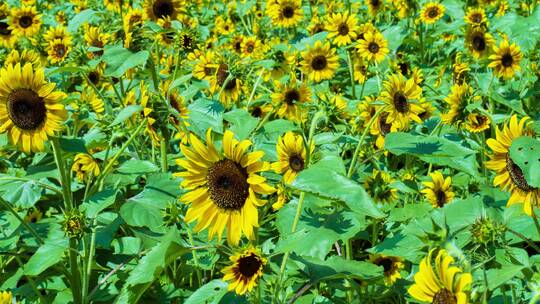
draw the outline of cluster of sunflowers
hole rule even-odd
[[[409,1],[405,0],[239,0],[235,1],[179,0],[10,0],[0,3],[0,273],[0,303],[30,303],[272,303],[533,303],[540,299],[540,226],[537,215],[540,204],[540,103],[540,67],[540,0]]]

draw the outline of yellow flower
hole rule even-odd
[[[371,176],[368,177],[364,182],[364,187],[368,193],[374,200],[375,202],[386,203],[391,203],[397,199],[397,189],[390,187],[390,184],[394,182],[390,175],[386,172],[374,169]]]
[[[349,15],[348,11],[346,13],[340,13],[332,14],[328,19],[325,28],[329,33],[327,38],[333,38],[333,42],[338,46],[341,46],[349,44],[357,37],[356,31],[360,28],[357,24],[357,16],[353,14]]]
[[[252,241],[255,237],[252,227],[258,227],[258,212],[257,207],[263,206],[266,202],[257,195],[268,195],[275,191],[258,172],[270,170],[270,165],[266,162],[259,160],[265,155],[263,151],[246,152],[253,142],[246,140],[239,141],[234,138],[234,133],[228,130],[224,133],[222,146],[223,152],[220,152],[215,148],[210,129],[206,133],[206,146],[196,136],[190,134],[191,148],[181,144],[180,148],[185,158],[179,159],[175,163],[186,170],[175,174],[183,179],[181,186],[189,191],[180,197],[180,201],[190,205],[185,217],[187,224],[197,220],[194,230],[198,232],[209,227],[208,238],[213,239],[216,234],[219,241],[226,226],[227,228],[227,240],[230,245],[238,245],[243,234]]]
[[[492,62],[487,67],[493,68],[496,75],[505,79],[509,79],[513,77],[516,72],[520,70],[520,63],[523,57],[519,47],[514,42],[510,45],[505,38],[497,48],[497,46],[493,46],[494,54],[489,57]]]
[[[471,285],[472,279],[471,273],[466,273],[460,268],[456,266],[451,266],[455,261],[444,249],[440,249],[435,259],[435,266],[432,265],[432,257],[434,250],[430,251],[427,257],[423,258],[420,264],[419,272],[414,277],[415,282],[408,290],[409,294],[418,301],[432,303],[444,303],[467,304],[469,303],[466,289]]]
[[[12,304],[13,302],[13,297],[11,291],[0,291],[0,304]]]
[[[465,22],[469,24],[470,26],[475,27],[481,27],[479,26],[487,27],[488,23],[487,17],[484,8],[479,7],[477,8],[468,8],[467,13],[464,18]]]
[[[9,27],[9,23],[0,21],[0,46],[8,49],[14,47],[17,40],[17,37]],[[0,4],[0,20],[7,19],[10,15],[11,9],[6,2],[5,3]]]
[[[38,209],[32,208],[29,210],[28,210],[27,214],[24,219],[26,223],[36,223],[42,218],[43,214]],[[1,296],[0,299],[0,304],[4,302],[1,301]]]
[[[154,21],[168,17],[172,20],[177,20],[181,14],[185,13],[186,3],[182,0],[145,0],[144,5],[145,12],[146,14],[146,18],[150,19]]]
[[[369,31],[364,34],[364,39],[360,40],[357,46],[359,54],[365,59],[369,61],[381,62],[386,56],[389,52],[388,45],[387,41],[381,33],[377,31]]]
[[[430,202],[434,208],[440,208],[449,203],[453,200],[455,195],[453,191],[451,186],[452,180],[450,176],[444,177],[440,171],[436,171],[429,174],[431,181],[421,182],[426,187],[421,191]]]
[[[86,43],[89,47],[98,48],[103,48],[108,42],[111,35],[102,33],[98,27],[92,26],[85,26],[84,33],[84,39]],[[86,54],[91,59],[95,57],[103,55],[103,50],[98,50],[96,51],[91,51]]]
[[[48,43],[47,48],[48,58],[50,62],[54,64],[64,62],[67,57],[71,49],[71,45],[70,44],[67,40],[60,39],[56,39]]]
[[[44,151],[44,142],[51,136],[62,129],[62,125],[68,116],[64,106],[60,102],[66,95],[59,91],[54,91],[56,84],[45,82],[44,69],[34,69],[31,64],[27,63],[22,68],[20,64],[10,65],[0,70],[0,133],[7,132],[10,142],[17,145],[26,153]]]
[[[221,272],[224,274],[223,281],[229,281],[228,290],[234,290],[238,295],[242,295],[252,290],[257,284],[259,278],[262,277],[264,267],[267,263],[267,261],[258,249],[251,247],[242,252],[229,257],[232,264],[224,268]]]
[[[279,82],[275,82],[275,89],[273,94],[270,95],[275,108],[277,108],[276,115],[281,118],[285,117],[286,118],[298,122],[304,120],[307,112],[304,104],[311,101],[311,92],[308,86],[304,84],[298,84],[296,78],[293,77],[290,81],[288,85],[283,85]]]
[[[283,27],[292,27],[298,25],[303,18],[302,0],[277,0],[273,3],[269,2],[266,9],[267,13],[270,17],[273,23],[278,26]]]
[[[401,278],[400,270],[404,268],[403,259],[399,257],[395,256],[387,256],[380,254],[371,254],[370,257],[370,261],[375,265],[383,267],[385,284],[388,286],[392,285],[397,279]]]
[[[282,208],[290,199],[290,195],[284,185],[280,183],[280,184],[277,185],[277,193],[276,191],[277,197],[276,202],[272,204],[272,210],[276,211]]]
[[[529,185],[526,180],[520,167],[516,165],[510,156],[509,151],[513,141],[522,136],[532,136],[533,132],[528,126],[532,123],[527,116],[518,121],[517,115],[513,115],[510,120],[509,124],[504,125],[503,129],[496,128],[496,139],[490,138],[486,142],[493,152],[490,156],[490,160],[486,162],[486,168],[495,171],[496,175],[493,182],[494,186],[498,186],[503,190],[511,192],[511,195],[507,203],[508,206],[518,203],[524,203],[523,208],[528,215],[532,215],[534,205],[538,207],[540,200],[540,189]]]
[[[293,133],[290,131],[279,137],[276,147],[278,158],[277,162],[272,163],[271,167],[277,174],[284,174],[283,179],[286,184],[290,184],[296,178],[297,174],[306,168],[306,150],[302,136]]]
[[[494,45],[495,41],[491,34],[480,28],[469,28],[466,33],[465,40],[465,45],[476,59],[482,58],[490,53]]]
[[[400,74],[392,74],[383,84],[384,90],[381,94],[381,98],[385,104],[385,110],[388,114],[385,122],[394,125],[398,129],[407,129],[411,120],[420,123],[422,122],[418,115],[424,110],[419,106],[418,102],[414,102],[411,100],[419,100],[423,91],[412,78],[407,80]]]
[[[23,67],[26,63],[30,63],[35,70],[41,68],[41,61],[39,53],[33,50],[29,49],[25,49],[20,52],[15,49],[13,49],[6,58],[4,63],[4,67],[11,65],[15,66],[15,65],[19,64]]]
[[[368,7],[368,11],[370,15],[375,16],[379,13],[378,12],[384,9],[384,1],[382,0],[365,0],[365,2]]]
[[[441,121],[446,124],[455,126],[460,127],[465,120],[467,115],[465,111],[468,104],[469,99],[474,99],[472,87],[471,87],[466,83],[460,84],[454,84],[451,88],[451,93],[443,101],[449,105],[448,111],[441,115]]]
[[[334,48],[331,48],[329,43],[327,42],[323,45],[321,41],[317,41],[313,47],[308,47],[305,51],[301,53],[303,60],[301,63],[301,67],[303,71],[309,79],[315,82],[319,82],[323,80],[331,79],[339,66],[339,59]]]
[[[488,116],[481,114],[475,113],[471,113],[467,116],[467,120],[464,124],[465,128],[471,132],[476,133],[489,129],[491,121],[491,120]]]
[[[420,20],[424,22],[426,24],[430,24],[434,23],[438,20],[443,17],[445,11],[445,7],[442,5],[438,3],[434,2],[431,2],[424,5],[420,13]]]
[[[71,170],[76,174],[78,180],[82,182],[87,181],[91,177],[97,177],[101,171],[99,165],[99,161],[93,158],[92,155],[84,153],[78,153],[75,157]]]
[[[23,6],[20,8],[12,8],[11,16],[8,18],[9,28],[15,36],[22,36],[31,37],[39,32],[42,24],[41,15],[37,13],[36,6]]]

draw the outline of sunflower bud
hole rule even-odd
[[[497,243],[501,240],[504,235],[505,227],[501,224],[493,221],[489,218],[482,217],[476,220],[476,222],[472,225],[470,230],[474,241],[474,243],[483,245],[484,246]]]
[[[64,214],[64,221],[62,225],[65,233],[71,238],[80,238],[84,232],[86,228],[84,217],[79,211],[75,210],[68,213]]]

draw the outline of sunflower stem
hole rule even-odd
[[[97,220],[98,219],[94,218],[93,223],[93,227],[92,232],[90,238],[90,247],[87,253],[86,270],[83,282],[83,303],[89,303],[88,290],[89,292],[89,284],[92,272],[92,267],[93,259],[95,248],[96,232],[96,228],[95,228]]]
[[[202,276],[200,272],[200,269],[199,262],[196,250],[193,250],[192,254],[193,256],[193,260],[195,264],[197,277],[198,281],[199,287],[202,286]],[[186,224],[187,228],[186,230],[188,235],[188,239],[191,247],[196,247],[194,246],[194,242],[193,235],[191,229],[188,224]]]
[[[350,51],[348,49],[347,52],[347,61],[349,69],[350,79],[351,83],[352,95],[353,98],[356,98],[355,86],[354,77],[354,68],[352,59],[350,55]],[[350,3],[349,4],[350,6]]]
[[[53,137],[51,141],[54,155],[54,158],[60,175],[64,205],[66,210],[71,211],[73,208],[69,177],[67,175],[65,169],[65,162],[62,156],[61,148],[60,147],[59,140],[57,137]]]
[[[165,173],[168,171],[167,149],[167,144],[168,142],[164,137],[160,142],[161,166],[162,172]]]
[[[250,105],[252,100],[253,100],[256,90],[258,87],[262,78],[262,76],[265,70],[266,69],[262,68],[257,79],[255,83],[252,91],[249,97],[246,108],[249,109],[249,105]]]

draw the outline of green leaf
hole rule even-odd
[[[114,126],[119,124],[125,121],[135,114],[142,111],[143,107],[139,105],[129,105],[124,108],[118,113],[113,121],[110,125],[110,126]]]
[[[363,280],[368,280],[381,277],[383,273],[383,268],[368,262],[349,260],[343,258],[339,256],[333,256],[324,261],[316,258],[300,257],[292,258],[304,264],[305,266],[303,270],[309,278],[310,282],[315,283],[319,281],[336,279],[348,277],[349,278],[355,278]]]
[[[175,89],[175,88],[188,81],[192,78],[192,74],[190,73],[191,74],[184,75],[175,79],[169,86],[168,88],[169,92],[170,92]]]
[[[102,191],[95,194],[91,197],[85,202],[81,205],[82,209],[85,210],[86,216],[89,218],[95,218],[100,212],[104,210],[110,206],[115,203],[117,191],[110,189],[106,189]]]
[[[77,32],[77,31],[82,24],[91,21],[97,12],[91,9],[87,9],[82,11],[76,15],[69,21],[68,28],[67,28],[69,32],[73,33]]]
[[[116,170],[117,173],[126,174],[133,174],[140,175],[150,173],[154,173],[160,170],[156,165],[149,161],[143,160],[132,159],[125,162],[119,167]]]
[[[312,229],[310,230],[302,229],[293,233],[289,233],[279,240],[276,246],[276,252],[286,252],[290,251],[302,256],[316,257],[323,260],[329,252],[333,244],[341,237],[334,231],[322,227],[320,228]]]
[[[34,206],[37,201],[41,198],[42,188],[33,181],[22,182],[14,181],[10,184],[18,186],[15,186],[7,188],[5,193],[2,197],[7,201],[13,204],[18,207],[26,209]]]
[[[383,214],[378,210],[373,201],[365,191],[362,186],[343,175],[337,172],[325,167],[315,165],[302,171],[295,179],[291,186],[299,190],[316,194],[323,197],[341,201],[345,203],[352,211],[363,215],[367,215],[378,218],[383,217]]]
[[[63,259],[64,255],[64,251],[68,249],[69,244],[67,238],[63,238],[59,239],[47,239],[44,244],[40,246],[36,252],[32,255],[24,267],[24,274],[31,276],[37,276],[50,267],[58,263]]]
[[[105,71],[105,75],[114,77],[119,78],[128,70],[135,67],[140,66],[145,64],[149,56],[149,52],[145,50],[134,53],[126,49],[120,45],[115,45],[111,46],[105,46],[103,55],[102,59],[107,63],[107,67]]]
[[[219,103],[214,101],[208,100],[199,100],[189,105],[188,108],[190,112],[189,119],[190,123],[190,127],[199,137],[204,138],[206,132],[208,128],[212,128],[212,131],[219,133],[223,133],[223,113],[224,107]]]
[[[510,156],[512,160],[521,170],[526,181],[530,186],[538,188],[540,187],[540,140],[527,136],[522,136],[512,141],[510,149]]]
[[[252,117],[250,113],[243,109],[235,109],[231,111],[224,114],[223,117],[225,120],[231,123],[229,129],[235,133],[236,137],[240,140],[246,139],[256,127],[258,123],[259,119]]]
[[[426,162],[442,166],[448,166],[474,176],[478,174],[478,166],[475,155],[476,151],[466,148],[461,144],[444,138],[433,136],[416,135],[400,132],[392,132],[385,136],[385,148],[394,154],[399,155],[405,154],[414,155]]]
[[[88,153],[86,148],[85,146],[85,142],[83,139],[63,137],[59,139],[60,145],[63,151],[67,152],[80,153]]]
[[[197,304],[201,303],[210,304],[217,304],[225,295],[228,291],[228,284],[220,279],[216,279],[209,282],[202,286],[193,293],[183,304]]]

